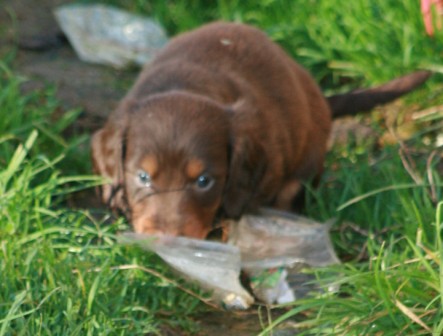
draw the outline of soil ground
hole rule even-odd
[[[37,1],[27,0],[1,0],[4,4],[0,10],[0,51],[7,51],[18,46],[13,68],[29,79],[24,89],[31,90],[50,84],[56,87],[58,97],[65,108],[82,108],[84,112],[78,122],[90,131],[99,127],[109,113],[117,104],[136,75],[136,71],[121,71],[104,66],[86,63],[79,60],[74,51],[64,39],[52,13],[53,9],[59,5],[70,2],[65,0],[41,0]]]

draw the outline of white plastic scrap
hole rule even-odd
[[[229,243],[238,247],[241,253],[242,269],[267,269],[276,267],[292,265],[296,263],[306,264],[315,267],[320,267],[340,263],[335,253],[329,234],[331,223],[319,223],[305,217],[276,210],[262,208],[257,215],[245,215],[237,222],[232,224],[229,236]]]
[[[147,250],[157,253],[166,263],[186,277],[196,282],[202,287],[212,291],[212,296],[215,301],[220,302],[228,309],[247,309],[254,301],[253,297],[242,287],[239,280],[240,274],[240,253],[237,247],[225,244],[181,237],[161,236],[150,236],[132,233],[124,233],[120,238],[121,242],[135,243]]]
[[[330,224],[321,224],[304,217],[268,209],[262,209],[258,214],[246,215],[230,227],[228,244],[182,237],[154,236],[132,233],[125,233],[119,237],[123,243],[135,243],[145,249],[156,253],[173,268],[189,279],[198,282],[202,287],[212,291],[212,298],[229,309],[246,309],[254,302],[254,298],[241,286],[239,279],[241,269],[250,277],[250,286],[255,296],[265,303],[288,303],[304,296],[307,292],[320,290],[314,286],[306,286],[307,281],[314,280],[303,277],[294,277],[303,266],[321,267],[340,263],[335,253],[329,236]],[[337,291],[331,287],[328,291]]]
[[[168,39],[164,30],[161,26],[152,20],[106,5],[98,4],[94,5],[66,5],[56,8],[54,12],[57,21],[81,60],[89,62],[105,64],[120,68],[132,63],[143,65],[151,60],[160,49],[167,43]]]

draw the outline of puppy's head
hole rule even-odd
[[[125,107],[124,116],[96,133],[92,144],[94,165],[97,172],[111,179],[111,183],[103,187],[102,197],[116,208],[127,209],[135,231],[139,233],[161,233],[199,238],[205,238],[212,229],[216,214],[220,211],[231,217],[239,216],[249,199],[245,194],[251,194],[254,188],[252,178],[257,168],[244,151],[246,147],[244,141],[236,141],[231,134],[230,113],[223,107],[203,97],[180,93],[158,94],[141,103]]]

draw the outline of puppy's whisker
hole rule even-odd
[[[173,189],[167,189],[163,190],[155,189],[151,191],[149,191],[144,195],[140,198],[140,201],[150,197],[153,196],[161,194],[179,192],[185,191],[190,188],[188,186],[184,186],[184,187]],[[141,192],[146,192],[147,190],[143,188],[140,188],[139,190],[138,188],[134,195],[134,198],[137,198],[138,194],[143,193]]]

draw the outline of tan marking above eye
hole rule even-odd
[[[158,170],[158,162],[156,158],[152,155],[146,155],[141,162],[140,167],[142,169],[146,172],[152,177],[154,177],[156,174]]]
[[[187,164],[186,167],[186,174],[189,179],[194,180],[201,175],[204,171],[205,167],[202,161],[198,159],[190,159]]]

